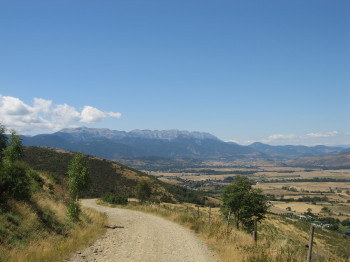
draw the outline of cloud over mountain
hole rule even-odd
[[[66,127],[71,127],[76,126],[80,123],[94,123],[99,122],[108,117],[119,118],[123,115],[117,112],[105,112],[91,106],[84,106],[81,112],[74,107],[66,104],[55,104],[50,100],[39,98],[33,98],[33,105],[28,105],[18,98],[9,96],[0,95],[0,123],[10,128],[16,129],[19,132],[25,134],[34,134],[40,132],[45,132],[56,131]]]

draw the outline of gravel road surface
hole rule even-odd
[[[189,262],[194,261],[202,262],[206,261],[211,262],[217,261],[216,257],[208,248],[193,232],[186,228],[175,223],[156,216],[140,212],[130,210],[115,208],[104,207],[96,204],[96,200],[92,199],[82,200],[82,205],[107,214],[109,226],[119,226],[114,229],[107,229],[107,233],[101,238],[96,241],[89,247],[83,250],[77,252],[69,259],[64,261],[77,262],[97,261],[100,262],[116,262],[129,261],[156,262],[160,261],[169,262],[178,261]]]

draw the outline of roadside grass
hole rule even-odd
[[[40,225],[38,217],[29,206],[23,203],[16,203],[17,214],[19,214],[18,221],[21,221],[18,229],[19,235],[13,235],[6,244],[0,246],[0,261],[13,262],[28,262],[61,261],[69,256],[73,252],[91,243],[99,237],[106,231],[104,227],[106,223],[106,217],[105,215],[91,209],[83,208],[83,212],[80,223],[75,224],[71,223],[66,217],[59,222],[62,228],[55,232],[50,230],[48,231],[43,229],[43,225]],[[25,238],[20,235],[26,232],[28,234]],[[58,218],[47,218],[54,220]]]
[[[195,231],[217,254],[221,261],[266,262],[302,262],[306,261],[308,248],[306,246],[308,243],[310,225],[305,222],[268,214],[266,219],[258,225],[258,242],[256,245],[250,234],[230,226],[228,234],[226,231],[226,222],[220,214],[218,208],[211,208],[211,218],[209,224],[209,217],[208,208],[200,208],[198,218],[198,209],[193,205],[156,204],[142,205],[138,203],[130,203],[126,206],[119,206],[117,207],[130,209],[153,214],[173,221],[186,226]],[[313,261],[345,262],[350,260],[350,250],[347,249],[350,245],[350,238],[327,230],[316,228],[315,233],[315,244],[313,250]],[[116,205],[109,205],[100,201],[99,203],[107,206],[116,207]]]
[[[65,191],[62,185],[54,182],[45,173],[37,172],[36,176],[40,177],[41,184],[33,184],[35,190],[31,198],[25,201],[20,201],[9,198],[0,200],[0,262],[32,262],[51,261],[49,262],[61,261],[69,256],[73,252],[81,248],[86,246],[104,234],[106,230],[104,226],[107,220],[106,215],[93,210],[83,207],[80,221],[74,224],[68,217],[67,212]]]

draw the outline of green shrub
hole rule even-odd
[[[6,192],[10,195],[17,199],[22,200],[26,200],[30,199],[31,193],[31,180],[26,173],[26,170],[15,164],[8,162],[6,162],[3,166],[2,170],[0,172],[0,190],[2,193]]]
[[[103,194],[102,199],[103,201],[111,204],[115,204],[126,205],[128,202],[127,198],[122,196],[117,195],[110,192]]]
[[[136,186],[136,191],[137,197],[140,201],[142,203],[146,202],[145,201],[150,199],[152,192],[152,186],[150,182],[145,180],[140,180]]]
[[[68,204],[68,210],[67,208],[68,215],[71,219],[73,221],[79,221],[79,216],[81,212],[81,211],[80,207],[78,203],[74,201],[70,201]]]
[[[18,226],[20,222],[19,223],[20,219],[17,216],[9,212],[8,212],[4,214],[8,221]]]
[[[344,226],[350,226],[350,219],[348,218],[343,221],[340,223]]]

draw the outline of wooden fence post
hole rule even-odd
[[[199,206],[197,206],[197,217],[201,216],[200,215],[199,210]]]
[[[226,233],[228,233],[228,231],[230,220],[232,210],[230,207],[229,213],[227,218]]]
[[[257,219],[254,219],[254,228],[253,235],[253,239],[256,245],[257,243]]]
[[[209,224],[211,224],[211,206],[209,206],[209,215],[208,220],[209,218]]]
[[[312,250],[313,244],[314,230],[315,228],[312,224],[311,227],[310,234],[309,245],[309,249],[308,253],[307,262],[311,262],[312,258]]]

